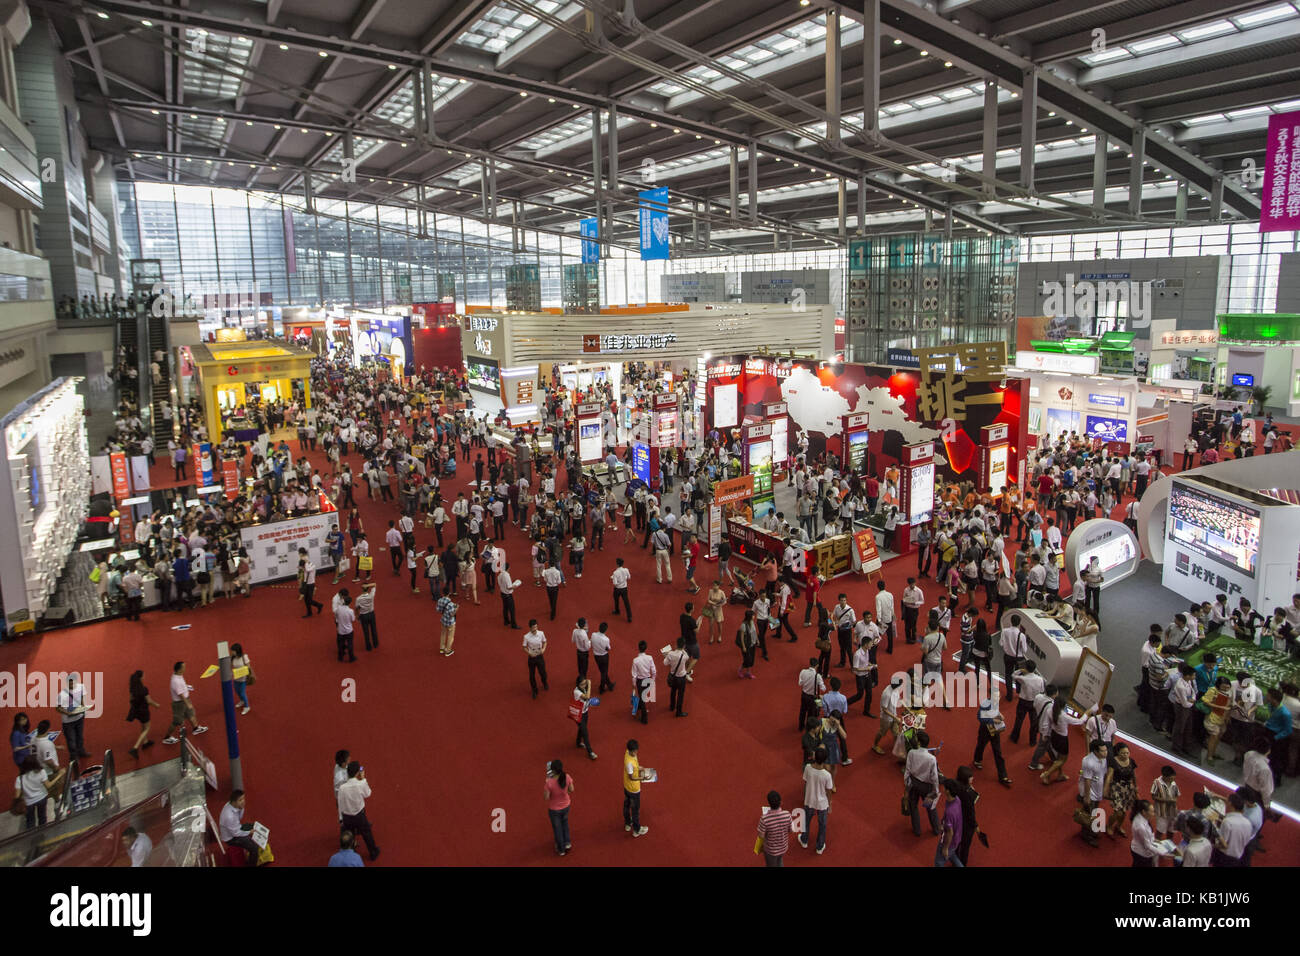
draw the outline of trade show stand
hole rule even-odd
[[[1018,615],[1027,639],[1030,658],[1035,660],[1038,671],[1048,683],[1069,687],[1072,683],[1084,648],[1097,652],[1096,632],[1081,640],[1076,640],[1064,624],[1046,611],[1032,608],[1014,608],[1003,612],[1001,627],[1011,627],[1011,615]]]
[[[795,541],[791,544],[799,553],[793,565],[794,576],[802,581],[811,570],[819,572],[826,581],[853,571],[853,537],[848,533],[808,544]],[[766,530],[737,518],[729,518],[726,523],[728,540],[734,555],[757,565],[770,553],[780,564],[785,548],[783,539]]]

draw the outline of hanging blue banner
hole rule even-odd
[[[580,234],[583,238],[581,245],[581,263],[599,263],[599,225],[597,217],[580,220]]]
[[[648,445],[634,440],[631,444],[632,452],[632,467],[633,475],[649,486],[651,477],[650,450]]]
[[[639,192],[640,251],[642,260],[670,259],[669,246],[668,191],[666,186]]]

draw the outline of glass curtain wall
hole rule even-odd
[[[198,297],[253,285],[277,304],[350,303],[371,309],[396,304],[400,297],[398,277],[409,277],[412,301],[436,300],[439,274],[452,275],[458,309],[471,305],[505,306],[506,268],[515,263],[539,264],[543,307],[560,306],[562,266],[580,262],[581,244],[578,236],[561,236],[453,215],[431,213],[427,218],[428,238],[419,237],[415,214],[403,207],[318,199],[316,211],[307,212],[300,197],[208,187],[123,182],[118,186],[124,240],[129,258],[160,258],[165,278],[176,290]],[[1300,250],[1296,232],[1261,235],[1255,222],[1188,227],[1033,236],[1020,239],[1020,262],[1214,255],[1226,257],[1221,304],[1229,311],[1267,311],[1275,307],[1280,254]],[[670,261],[642,262],[636,252],[617,248],[602,263],[601,305],[660,301],[662,275],[689,272],[732,272],[798,269],[846,269],[846,252],[830,245],[824,249],[704,256],[681,255]]]

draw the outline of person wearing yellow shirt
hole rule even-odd
[[[629,739],[623,762],[623,777],[624,795],[623,814],[626,832],[632,832],[634,837],[640,837],[647,833],[649,828],[640,824],[640,799],[643,776],[638,757],[639,745],[637,739]]]

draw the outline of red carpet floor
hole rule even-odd
[[[729,608],[723,645],[706,646],[687,698],[687,719],[669,716],[664,678],[647,727],[630,717],[628,670],[639,638],[655,649],[675,638],[685,593],[679,564],[674,585],[655,585],[649,554],[613,535],[560,594],[558,620],[548,622],[544,591],[533,587],[524,535],[509,525],[506,553],[525,585],[517,594],[520,623],[536,615],[549,635],[550,690],[531,700],[519,632],[501,627],[499,598],[480,589],[481,608],[462,603],[454,658],[437,654],[438,620],[426,591],[412,595],[406,575],[392,577],[387,552],[376,553],[380,650],[367,654],[357,637],[357,664],[338,664],[331,618],[304,619],[293,581],[255,589],[251,599],[220,600],[211,608],[175,613],[147,612],[141,622],[111,621],[25,639],[0,649],[0,668],[102,671],[109,691],[102,718],[88,722],[87,743],[94,754],[113,747],[121,770],[129,770],[136,725],[125,725],[128,675],[139,666],[161,707],[145,762],[176,757],[161,741],[167,720],[167,681],[173,660],[187,659],[199,717],[213,729],[196,741],[216,761],[224,789],[228,776],[219,683],[198,680],[220,640],[240,640],[260,679],[249,692],[254,709],[239,721],[249,818],[268,824],[278,864],[323,865],[336,846],[337,826],[331,783],[333,753],[347,747],[365,766],[374,791],[368,811],[383,854],[379,865],[758,865],[751,846],[765,793],[775,787],[792,807],[802,801],[795,676],[812,652],[813,630],[798,627],[799,643],[773,645],[771,663],[759,662],[753,682],[737,679],[733,610]],[[990,753],[977,777],[980,820],[992,846],[972,848],[972,865],[1130,865],[1127,841],[1104,839],[1100,850],[1083,845],[1071,820],[1075,782],[1044,788],[1027,768],[1029,746],[1007,746],[1014,789],[998,787]],[[839,771],[825,856],[792,847],[790,865],[931,865],[935,840],[915,837],[899,811],[901,778],[892,759],[868,752],[878,722],[854,713],[848,725],[852,765]],[[568,635],[579,615],[610,622],[612,671],[618,685],[591,714],[590,729],[597,762],[577,750],[566,708],[576,666]],[[574,774],[573,853],[556,859],[542,795],[545,762],[558,756]],[[651,833],[636,841],[622,830],[620,760],[627,737],[640,739],[642,764],[659,769],[660,781],[643,787],[642,820]],[[977,728],[974,710],[931,711],[930,726],[945,774],[970,761]],[[1267,854],[1255,857],[1259,865],[1300,865],[1296,824],[1266,826]],[[613,619],[608,577],[617,555],[631,568],[634,623]],[[371,541],[380,544],[393,508],[361,497],[360,504]],[[843,589],[860,608],[876,589],[851,577],[832,582],[830,596]],[[880,654],[884,673],[916,663],[919,651],[898,640],[892,659]],[[897,595],[914,563],[904,558],[886,565],[886,578]],[[1163,760],[1136,749],[1141,787],[1148,787]],[[1180,770],[1185,805],[1201,783]],[[330,576],[322,573],[318,597],[329,607]],[[1084,747],[1076,735],[1069,769],[1076,772]],[[354,702],[344,701],[347,680],[356,681]],[[468,477],[444,484],[452,498]],[[851,672],[832,670],[852,688]],[[432,535],[420,528],[421,548]],[[212,794],[214,813],[224,798]]]

